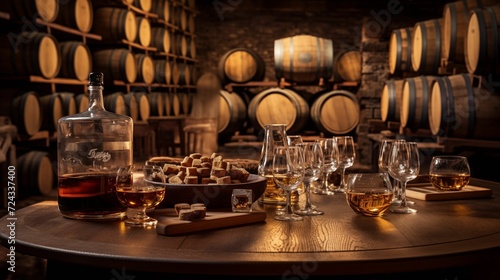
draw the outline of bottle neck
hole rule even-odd
[[[89,105],[88,110],[104,110],[103,90],[103,86],[90,86],[88,87],[89,93]]]

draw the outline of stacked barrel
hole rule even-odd
[[[352,133],[358,124],[360,110],[357,97],[352,93],[345,90],[330,90],[313,93],[313,98],[308,97],[308,92],[304,93],[296,90],[292,86],[286,87],[278,87],[263,83],[258,83],[266,80],[266,65],[258,53],[248,48],[235,48],[227,51],[220,57],[218,65],[218,75],[223,85],[229,85],[235,92],[221,91],[219,134],[223,136],[230,135],[244,127],[259,132],[268,123],[283,123],[287,125],[287,133],[292,134],[302,133],[309,128],[315,129],[320,133],[328,135],[342,135]],[[295,86],[309,86],[325,84],[332,81],[339,82],[346,81],[359,82],[361,74],[361,53],[353,50],[345,50],[334,56],[332,40],[315,36],[302,34],[274,40],[274,76],[269,79],[277,79],[279,86],[283,81]],[[257,93],[248,89],[253,87],[260,89]]]
[[[413,131],[426,130],[436,137],[470,138],[488,140],[500,140],[500,133],[487,128],[500,121],[500,116],[497,112],[500,108],[500,99],[491,82],[500,79],[500,66],[498,35],[500,28],[500,4],[494,0],[458,1],[446,4],[443,10],[443,18],[425,20],[410,26],[392,31],[389,44],[389,67],[392,78],[387,80],[381,93],[381,117],[383,121],[399,123],[401,128]]]

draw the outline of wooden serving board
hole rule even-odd
[[[208,211],[205,218],[196,220],[188,221],[180,220],[176,214],[174,209],[163,209],[151,215],[158,219],[158,223],[156,227],[156,233],[163,235],[174,235],[183,234],[206,230],[224,228],[266,221],[266,213],[262,211],[255,211],[247,213],[219,212],[212,212]]]
[[[469,185],[465,187],[460,191],[440,191],[436,189],[431,185],[427,184],[416,184],[412,186],[410,184],[406,190],[406,196],[416,199],[429,201],[448,200],[479,198],[490,197],[493,193],[491,189],[487,188]]]

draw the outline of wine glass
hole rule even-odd
[[[116,186],[116,193],[119,201],[124,205],[132,209],[138,210],[135,216],[125,218],[125,224],[134,227],[141,227],[156,226],[157,220],[146,215],[146,209],[155,207],[163,200],[165,195],[166,181],[162,168],[160,166],[148,165],[139,166],[129,165],[121,168],[117,171]]]
[[[347,182],[346,199],[348,204],[355,213],[372,217],[381,216],[388,210],[391,205],[393,194],[391,188],[391,183],[388,174],[383,172],[378,173],[361,173],[349,174]]]
[[[339,136],[335,137],[339,153],[339,164],[338,168],[341,170],[340,175],[340,183],[339,188],[334,189],[335,192],[344,192],[344,194],[346,190],[345,175],[345,170],[353,165],[356,155],[353,137],[351,136]]]
[[[470,169],[467,158],[463,156],[434,156],[431,161],[429,172],[430,183],[438,190],[443,191],[460,191],[469,183],[470,175]]]
[[[402,141],[404,142],[406,140],[397,140],[385,139],[387,140],[383,140],[379,150],[378,163],[379,171],[388,174],[388,166],[392,145],[395,141]],[[395,180],[395,181],[392,188],[393,196],[392,205],[396,206],[400,204],[401,203],[400,194],[400,188],[398,184],[396,184],[397,180]]]
[[[285,211],[274,217],[276,220],[285,221],[300,221],[304,218],[295,214],[294,215],[291,205],[291,194],[293,190],[296,190],[304,178],[303,160],[302,149],[296,146],[285,147],[285,146],[275,147],[272,172],[275,184],[285,191],[286,195],[286,206]]]
[[[388,166],[389,173],[394,179],[399,181],[401,185],[401,204],[397,207],[391,209],[391,212],[400,213],[416,213],[417,210],[409,207],[406,198],[406,188],[407,182],[413,180],[418,176],[420,168],[419,154],[416,142],[406,142],[398,141],[393,143]]]
[[[323,167],[323,174],[321,183],[313,189],[313,193],[317,194],[330,195],[336,194],[330,189],[329,178],[331,173],[337,170],[338,166],[338,159],[339,157],[336,139],[332,137],[333,138],[321,138],[316,141],[320,144],[323,154],[324,158]]]
[[[315,215],[321,215],[325,213],[321,212],[311,205],[310,196],[311,193],[310,188],[311,182],[315,181],[321,177],[323,165],[323,154],[320,146],[318,142],[307,142],[299,145],[303,148],[304,166],[304,182],[306,198],[306,202],[304,208],[295,211],[300,215],[306,215],[310,216]]]

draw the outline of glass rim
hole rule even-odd
[[[437,159],[466,159],[468,158],[464,156],[454,155],[444,155],[440,156],[433,156],[432,160]]]

